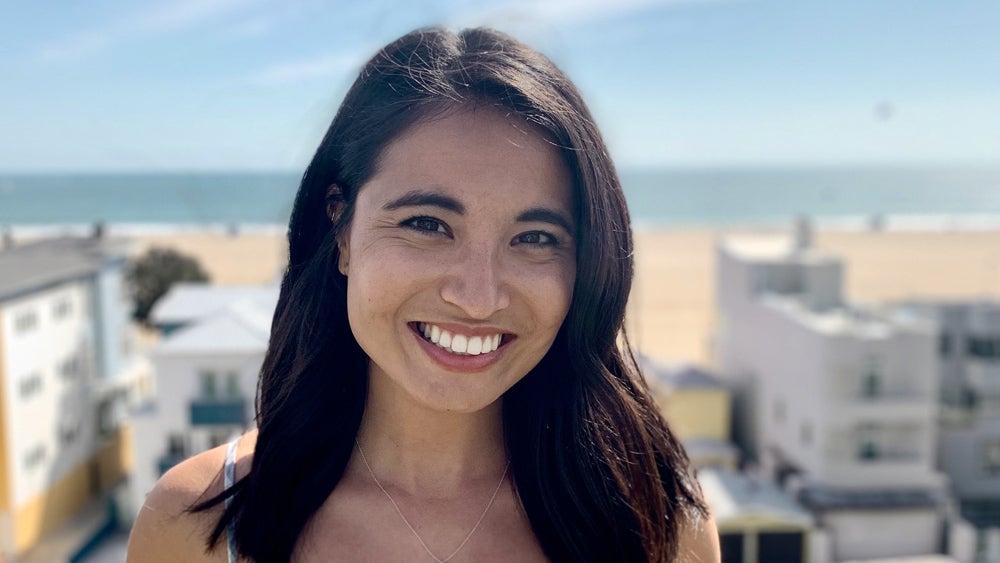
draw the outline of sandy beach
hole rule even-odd
[[[845,259],[847,298],[855,302],[872,303],[916,297],[955,298],[1000,298],[1000,231],[950,231],[940,232],[818,230],[814,246]],[[689,229],[681,230],[643,230],[636,233],[636,277],[627,325],[633,345],[641,352],[664,362],[690,362],[711,365],[709,342],[714,316],[714,277],[715,245],[720,236],[737,236],[750,232],[738,229]],[[284,235],[272,234],[183,234],[145,236],[136,240],[136,253],[154,246],[169,247],[196,257],[216,284],[262,284],[277,278],[286,261]],[[780,234],[784,231],[753,231]]]

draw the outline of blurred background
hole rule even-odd
[[[1000,4],[990,1],[541,0],[532,2],[348,2],[233,0],[129,2],[102,0],[85,3],[7,3],[0,10],[0,561],[121,561],[131,520],[158,475],[189,455],[219,444],[252,425],[254,392],[286,253],[284,233],[298,181],[358,69],[381,45],[416,27],[437,24],[453,28],[487,25],[507,32],[547,54],[573,79],[585,97],[617,163],[636,231],[637,274],[626,327],[665,415],[685,443],[719,523],[725,561],[1000,561],[1000,32]]]

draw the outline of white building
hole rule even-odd
[[[921,300],[905,303],[904,309],[933,319],[939,327],[940,384],[941,418],[939,458],[940,467],[947,475],[963,516],[980,529],[1000,527],[1000,301],[977,300],[959,301]]]
[[[122,242],[96,238],[52,239],[0,249],[0,559],[15,557],[34,546],[82,509],[85,504],[123,480],[130,467],[130,430],[122,425],[127,402],[141,393],[144,363],[135,353],[135,338],[128,318],[131,308],[123,282],[123,268],[126,254]]]
[[[817,524],[829,536],[832,561],[936,553],[942,548],[944,477],[935,470],[938,373],[937,334],[933,324],[913,316],[880,314],[847,304],[842,296],[843,268],[841,261],[810,248],[808,229],[801,225],[796,237],[747,238],[721,241],[717,248],[717,292],[719,323],[716,344],[720,371],[737,389],[734,438],[765,473],[797,492],[799,500],[816,516]]]
[[[254,403],[258,376],[268,344],[271,322],[278,295],[277,286],[213,286],[206,284],[177,284],[151,311],[153,325],[165,327],[166,333],[161,341],[151,352],[156,384],[155,398],[142,405],[133,415],[137,436],[135,453],[136,465],[132,482],[133,508],[137,510],[159,477],[172,466],[190,456],[223,443],[236,434],[254,425]]]

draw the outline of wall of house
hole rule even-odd
[[[18,507],[36,496],[92,455],[97,439],[88,382],[93,377],[95,356],[92,322],[93,307],[90,283],[86,279],[65,283],[5,302],[0,322],[5,339],[4,371],[6,375],[3,392],[7,399],[6,428],[9,479],[12,483],[10,504]]]
[[[681,440],[698,439],[710,439],[728,442],[730,426],[730,404],[728,392],[724,389],[696,388],[692,389],[676,389],[658,393],[657,402],[671,429]]]
[[[7,381],[9,377],[6,367],[6,355],[7,341],[6,324],[2,320],[5,316],[5,309],[0,305],[0,560],[2,560],[5,552],[12,549],[13,543],[13,530],[11,510],[11,493],[13,485],[9,468],[10,451],[8,435],[8,430],[10,426],[8,413],[10,409],[8,388]]]
[[[942,530],[940,518],[933,509],[881,510],[866,509],[837,511],[824,514],[820,519],[821,525],[832,532],[834,560],[871,559],[883,557],[901,557],[937,553],[941,546]]]

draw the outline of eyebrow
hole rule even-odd
[[[435,192],[427,191],[418,189],[409,191],[398,198],[385,204],[382,208],[388,211],[399,209],[404,207],[427,206],[435,206],[459,214],[465,214],[465,207],[455,198]]]
[[[441,208],[461,215],[465,213],[465,206],[459,201],[453,197],[436,192],[418,189],[414,189],[387,203],[383,206],[384,210],[391,211],[406,207],[431,206]],[[534,207],[521,212],[517,217],[517,222],[540,222],[549,223],[564,229],[567,233],[574,234],[571,221],[561,212],[546,207]]]
[[[570,234],[574,233],[571,223],[567,217],[562,213],[548,208],[536,207],[524,211],[516,217],[519,222],[543,222],[552,224],[560,227]]]

